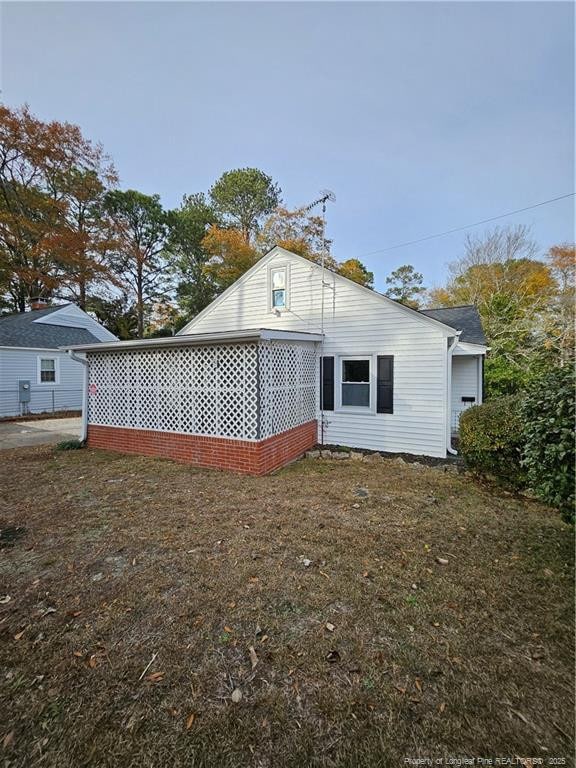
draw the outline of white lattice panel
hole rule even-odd
[[[260,367],[260,437],[264,438],[280,433],[316,418],[317,367],[315,345],[307,343],[302,344],[276,341],[261,342],[259,347]]]
[[[89,354],[89,374],[88,419],[90,424],[126,427],[254,440],[258,438],[258,354],[256,344],[231,344],[218,346],[169,348],[148,350],[131,350]]]

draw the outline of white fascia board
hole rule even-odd
[[[279,246],[275,246],[260,259],[254,265],[179,331],[176,335],[187,335],[188,329],[192,329],[195,323],[218,306],[222,301],[233,293],[245,283],[247,279],[276,255],[280,253],[289,258],[298,260],[310,267],[320,270],[321,266],[317,263],[289,251]],[[331,270],[327,270],[328,274],[333,275],[336,280],[343,281],[366,293],[372,297],[376,297],[389,305],[394,307],[415,319],[425,324],[434,326],[443,332],[446,337],[454,336],[458,333],[456,329],[397,302],[369,288],[363,286]]]
[[[316,342],[322,342],[323,334],[316,334],[305,332],[276,330],[270,329],[261,329],[261,338],[265,340],[278,340],[293,341]]]
[[[228,331],[199,334],[189,334],[182,336],[163,337],[159,338],[110,342],[102,342],[90,344],[60,347],[61,350],[83,351],[90,352],[142,349],[206,345],[222,343],[247,342],[263,339],[271,339],[308,341],[312,342],[321,341],[322,335],[287,331],[262,329],[249,329],[251,330]]]
[[[0,345],[0,350],[8,350],[31,351],[45,351],[53,353],[61,351],[64,348],[58,347],[21,347],[10,345]]]
[[[455,349],[453,353],[455,355],[485,355],[490,348],[485,345],[474,344],[467,342],[459,342]]]

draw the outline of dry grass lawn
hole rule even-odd
[[[43,447],[2,453],[0,471],[0,523],[4,545],[0,553],[0,755],[5,766],[31,766],[209,767],[404,766],[406,757],[495,756],[571,759],[573,747],[573,533],[552,510],[475,484],[470,478],[388,460],[381,463],[303,460],[271,477],[255,479],[193,468],[164,461],[84,450],[62,453]]]

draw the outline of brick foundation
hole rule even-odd
[[[313,420],[285,432],[257,442],[155,431],[116,427],[88,425],[87,447],[120,452],[161,457],[204,467],[233,471],[253,475],[264,475],[287,464],[315,445],[317,441],[317,421]]]

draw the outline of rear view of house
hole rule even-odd
[[[387,452],[446,457],[461,410],[482,400],[482,361],[487,348],[474,307],[417,312],[277,246],[195,318],[174,338],[76,346],[76,350],[86,354],[88,405],[85,429],[90,446],[170,457],[196,464],[262,474],[282,465],[318,442]]]
[[[30,311],[0,318],[0,418],[19,416],[29,413],[46,413],[68,410],[81,410],[83,394],[83,365],[71,359],[61,347],[67,345],[115,341],[116,337],[74,304],[68,304],[48,307],[36,302]]]

